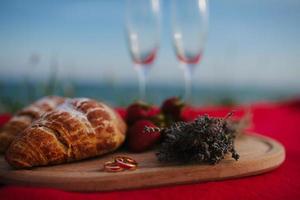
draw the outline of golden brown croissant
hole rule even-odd
[[[20,111],[7,123],[4,126],[0,131],[0,153],[4,153],[10,144],[14,139],[18,133],[22,132],[25,129],[36,119],[40,117],[44,113],[52,110],[64,101],[64,98],[55,96],[48,96],[50,97],[45,97],[41,99],[26,107]]]
[[[101,155],[116,149],[125,141],[126,124],[116,112],[105,104],[89,99],[68,99],[54,110],[44,114],[41,118],[36,121],[13,141],[6,153],[6,159],[9,164],[16,168],[26,168],[35,166],[50,165],[74,161]]]

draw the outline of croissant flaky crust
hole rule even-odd
[[[69,99],[59,106],[53,111],[44,114],[41,118],[37,120],[13,141],[6,153],[6,159],[9,164],[16,168],[27,168],[35,166],[51,165],[75,161],[104,154],[115,150],[124,142],[127,127],[125,123],[115,111],[103,103],[88,99]]]
[[[52,110],[60,104],[64,102],[64,98],[55,96],[49,96],[43,98],[24,108],[20,111],[7,123],[4,126],[0,131],[0,153],[4,153],[12,141],[13,141],[17,134],[18,134],[24,130],[29,126],[30,126],[33,121],[38,118],[44,113]]]

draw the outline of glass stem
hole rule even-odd
[[[183,69],[184,71],[185,88],[184,100],[191,103],[192,99],[192,72],[193,66],[189,65],[185,65]]]
[[[147,79],[147,75],[148,69],[147,71],[148,66],[136,65],[135,68],[137,70],[139,82],[139,98],[140,100],[144,100],[145,102],[146,98],[146,89]]]

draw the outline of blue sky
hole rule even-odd
[[[49,74],[51,62],[55,59],[58,63],[59,77],[79,80],[102,80],[113,79],[120,83],[137,80],[126,46],[123,23],[124,13],[124,0],[119,0],[0,0],[0,79],[14,78],[19,79],[29,76],[43,78]],[[196,84],[263,85],[278,87],[283,85],[300,88],[300,0],[210,0],[210,29],[203,60],[197,68],[194,76]],[[150,82],[161,82],[167,84],[175,84],[183,80],[172,47],[170,21],[170,0],[162,0],[162,19],[161,44],[157,60],[150,73]],[[40,61],[33,71],[28,58],[33,54],[40,55]]]

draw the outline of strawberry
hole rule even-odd
[[[128,135],[127,142],[129,149],[130,150],[134,152],[142,152],[151,148],[152,147],[159,141],[161,136],[159,132],[155,132],[147,133],[144,130],[146,126],[155,128],[156,126],[151,121],[147,120],[140,120],[135,123],[129,129]]]
[[[127,109],[127,115],[126,120],[129,125],[131,125],[135,122],[142,119],[150,119],[157,115],[159,113],[159,109],[146,103],[141,101],[137,101],[129,106]]]
[[[167,99],[163,102],[163,103],[161,107],[162,112],[164,113],[169,120],[178,121],[182,120],[181,118],[181,114],[182,110],[185,106],[185,103],[178,97],[172,97]]]

